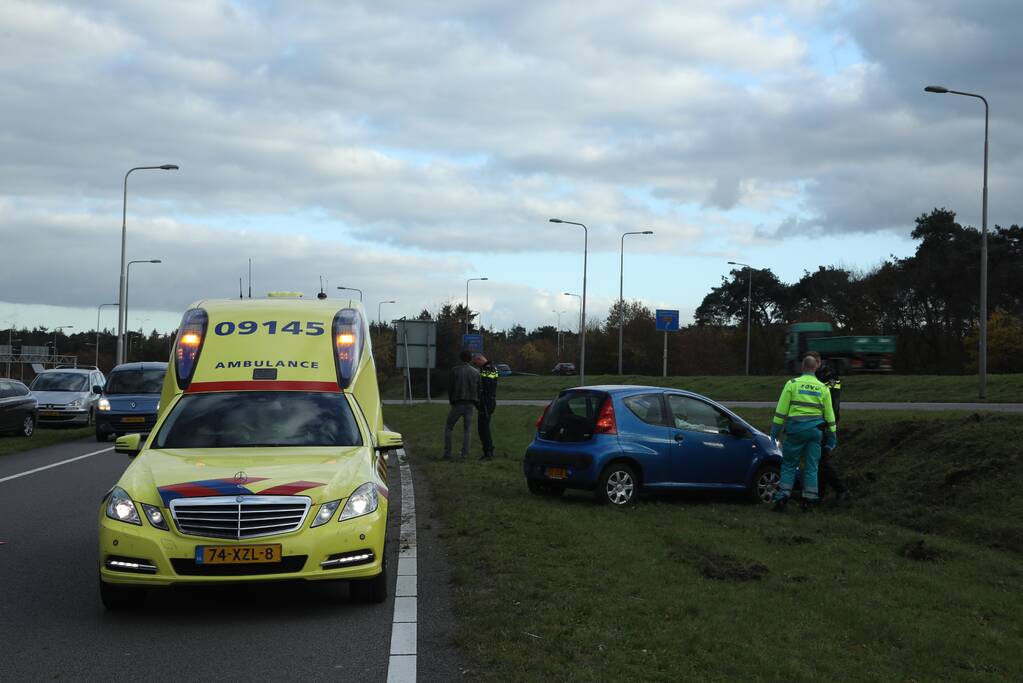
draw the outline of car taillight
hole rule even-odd
[[[616,419],[611,397],[609,396],[603,404],[596,422],[594,430],[594,434],[617,434]]]
[[[183,390],[187,388],[193,376],[203,344],[208,323],[207,313],[202,309],[191,309],[184,314],[177,336],[174,347],[174,362],[178,387]]]
[[[356,309],[343,309],[335,315],[332,326],[332,332],[335,354],[336,367],[339,386],[343,389],[349,388],[359,365],[361,350],[363,343],[363,328],[361,315]]]
[[[545,419],[549,409],[552,403],[548,403],[537,420],[536,423],[536,430],[539,431]]]

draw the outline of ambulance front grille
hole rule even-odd
[[[185,535],[216,538],[243,539],[270,536],[292,532],[301,528],[311,505],[311,499],[304,496],[273,496],[242,495],[234,496],[179,498],[171,501],[170,506],[171,513],[178,530]]]

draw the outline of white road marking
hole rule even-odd
[[[113,450],[113,447],[107,447],[107,448],[95,451],[48,465],[5,477],[0,479],[0,483],[2,483],[42,471],[67,464]]]
[[[417,674],[417,550],[415,504],[411,470],[403,450],[398,450],[398,459],[401,478],[401,501],[402,517],[399,546],[398,568],[395,589],[394,609],[387,681],[391,683],[415,683]]]

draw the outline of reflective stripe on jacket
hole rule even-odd
[[[835,432],[837,428],[829,388],[811,374],[804,374],[787,382],[782,390],[773,419],[774,425],[783,425],[787,422],[806,422],[813,421],[814,425],[825,422],[830,432]]]

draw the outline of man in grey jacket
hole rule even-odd
[[[479,393],[479,373],[471,364],[472,354],[464,349],[459,356],[461,363],[450,370],[448,389],[450,408],[446,421],[444,435],[444,451],[443,458],[447,460],[451,459],[452,443],[452,430],[459,419],[463,419],[463,436],[460,456],[463,461],[468,457],[472,424]]]

